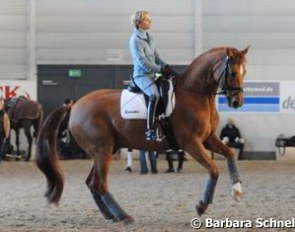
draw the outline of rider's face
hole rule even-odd
[[[140,24],[139,25],[140,28],[144,30],[146,30],[150,29],[151,25],[151,19],[149,14],[145,14],[142,19]]]

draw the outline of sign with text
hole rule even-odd
[[[234,109],[227,106],[226,98],[223,96],[218,96],[218,108],[219,112],[239,112],[262,113],[295,113],[295,81],[264,81],[266,82],[258,81],[250,81],[244,83],[244,105],[238,109]]]
[[[82,74],[81,70],[77,69],[70,69],[72,70],[68,70],[68,76],[71,77],[81,77],[82,75]]]
[[[19,81],[5,80],[1,80],[0,85],[0,99],[6,99],[19,96],[24,96],[30,99],[35,100],[36,100],[37,96],[37,86],[36,81],[31,80],[25,81]]]
[[[295,113],[295,81],[283,81],[280,83],[281,89],[280,93],[281,103],[281,112],[286,113]]]

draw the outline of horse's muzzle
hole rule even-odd
[[[237,95],[229,97],[227,97],[228,102],[228,106],[233,108],[236,109],[242,106],[244,102],[243,99],[243,94],[242,96],[239,94],[237,94]]]
[[[240,105],[238,101],[236,100],[232,102],[232,107],[236,109],[239,107],[240,107]]]

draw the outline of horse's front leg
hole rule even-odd
[[[228,169],[231,181],[231,186],[232,184],[231,190],[231,194],[233,198],[237,201],[241,201],[240,200],[243,194],[241,184],[241,180],[237,163],[236,159],[234,158],[234,154],[232,150],[229,147],[222,143],[222,142],[216,135],[212,135],[205,143],[205,147],[209,150],[213,152],[216,152],[224,156],[227,160]]]
[[[197,213],[201,216],[206,210],[207,209],[209,204],[212,203],[215,189],[217,183],[218,177],[219,176],[217,167],[214,161],[209,158],[207,154],[207,152],[201,141],[197,140],[193,141],[186,146],[185,149],[188,153],[204,167],[206,168],[206,169],[209,173],[209,177],[206,182],[204,191],[200,201],[199,202],[196,206]]]

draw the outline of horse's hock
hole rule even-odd
[[[225,157],[218,153],[214,152],[209,152],[208,154],[210,155],[212,159],[217,160],[225,160]],[[237,148],[231,148],[233,147],[229,148],[232,150],[234,154],[234,158],[237,160],[238,159],[239,149]]]

